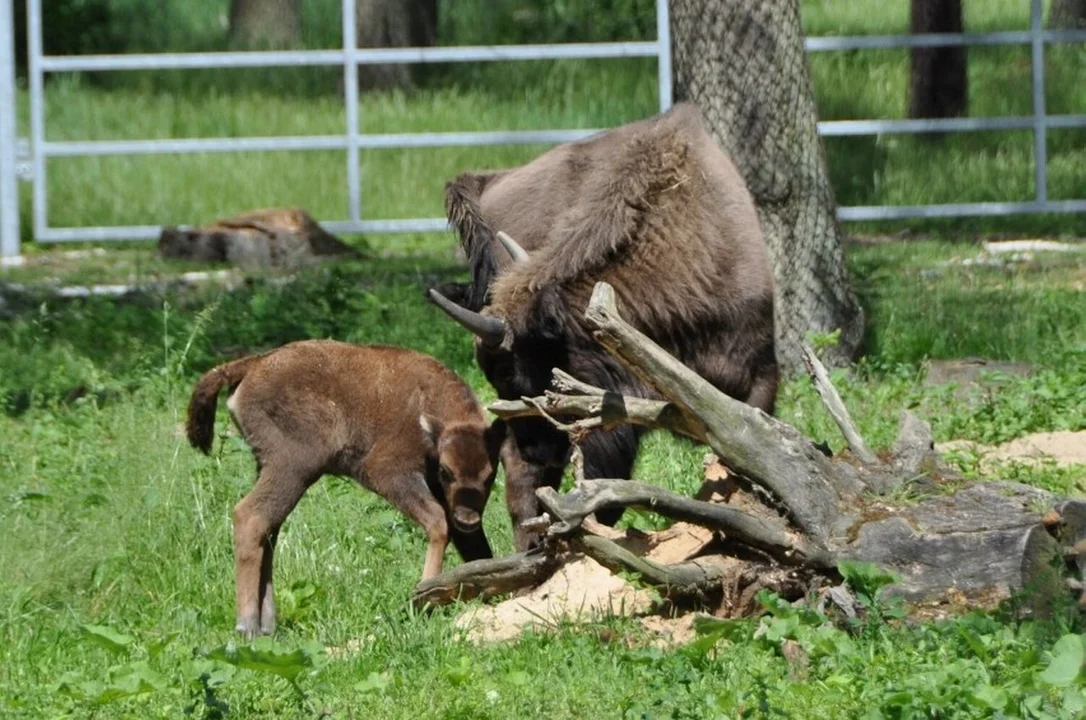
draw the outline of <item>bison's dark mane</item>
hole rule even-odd
[[[500,270],[495,253],[495,233],[483,218],[479,204],[479,199],[485,187],[494,176],[485,174],[464,173],[446,185],[446,215],[450,224],[456,231],[462,248],[467,256],[472,275],[471,283],[467,286],[452,287],[446,286],[441,289],[444,294],[455,302],[474,311],[480,311],[489,299],[489,286]]]

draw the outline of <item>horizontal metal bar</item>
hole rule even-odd
[[[842,222],[1004,215],[1009,214],[1061,214],[1086,212],[1086,200],[1066,200],[1045,202],[963,203],[911,206],[855,206],[838,208],[837,215]],[[156,240],[162,229],[158,226],[113,226],[115,227],[44,228],[35,240],[42,242],[68,242],[122,240]],[[446,218],[366,220],[359,223],[348,221],[320,221],[321,225],[330,232],[353,234],[371,233],[378,234],[444,232],[449,228]]]
[[[80,141],[44,142],[40,150],[45,157],[60,157],[278,151],[344,150],[347,145],[346,136],[282,136],[255,138],[201,138],[117,141]],[[548,130],[428,133],[359,134],[358,146],[367,149],[428,148],[444,147],[526,144],[552,144],[576,141],[600,132],[597,128]],[[1034,121],[1029,117],[993,117],[920,120],[881,120],[825,121],[818,124],[820,134],[827,137],[860,135],[1031,129]],[[1086,127],[1086,115],[1046,116],[1045,123],[1048,128],[1064,129]]]
[[[600,132],[598,129],[561,129],[555,130],[501,131],[471,132],[381,134],[359,134],[359,146],[363,148],[380,149],[469,146],[523,144],[555,144],[580,140]]]
[[[805,39],[805,49],[809,52],[821,52],[851,50],[892,49],[919,47],[1026,45],[1032,43],[1032,33],[1028,31],[1013,31],[1009,32],[975,33],[916,34],[823,37],[809,37]],[[1041,40],[1046,43],[1065,43],[1086,42],[1086,30],[1049,30],[1041,32]]]
[[[596,59],[638,57],[658,57],[659,45],[654,41],[641,42],[575,43],[524,45],[506,45],[412,48],[359,49],[353,53],[353,59],[360,64],[394,64],[518,61],[558,59]]]
[[[46,72],[187,69],[230,69],[268,67],[341,66],[352,59],[359,64],[399,64],[422,63],[478,62],[636,57],[657,57],[659,44],[652,42],[571,43],[552,45],[509,45],[379,49],[335,50],[264,51],[230,52],[42,56],[41,69]]]
[[[41,151],[45,157],[136,155],[280,151],[342,150],[348,146],[346,136],[282,136],[257,138],[208,138],[110,141],[42,142]],[[592,129],[572,129],[568,130],[548,130],[430,133],[364,134],[357,135],[359,148],[383,149],[528,144],[552,144],[580,140],[600,131]]]
[[[838,219],[842,221],[858,221],[989,216],[1016,214],[1036,214],[1045,213],[1058,214],[1086,212],[1086,200],[1068,200],[1064,201],[1049,201],[1044,203],[1030,202],[957,203],[951,204],[910,206],[861,206],[839,207],[837,213]]]
[[[1064,129],[1077,128],[1086,126],[1086,115],[1045,115],[1045,126],[1049,129]]]
[[[267,67],[340,66],[352,56],[355,62],[362,64],[394,64],[513,61],[556,59],[594,59],[628,57],[658,57],[658,42],[586,43],[569,43],[554,45],[506,45],[417,48],[362,49],[347,53],[341,50],[270,51],[43,56],[39,64],[44,72],[105,71],[183,69],[230,69]],[[1016,32],[871,36],[813,37],[805,39],[805,48],[811,52],[821,52],[860,49],[889,49],[911,47],[976,46],[1030,44],[1031,38],[1029,31]],[[1042,41],[1049,43],[1086,42],[1086,30],[1050,30],[1042,33]]]
[[[935,132],[971,132],[976,131],[1034,129],[1035,122],[1032,116],[1011,117],[952,118],[940,119],[906,119],[823,121],[818,123],[818,132],[825,137],[880,134],[905,134]],[[1086,115],[1045,116],[1044,125],[1050,128],[1065,128],[1086,127]]]
[[[47,157],[169,154],[275,151],[342,150],[347,146],[345,136],[286,136],[284,137],[171,139],[112,141],[42,142],[40,152]]]
[[[300,50],[292,51],[180,53],[44,56],[40,60],[40,68],[46,72],[195,69],[325,66],[341,66],[344,61],[343,51],[334,50]]]
[[[43,227],[35,239],[39,242],[97,242],[117,240],[134,241],[142,241],[158,239],[162,226],[141,225],[137,226],[70,227]],[[357,234],[370,233],[377,234],[441,232],[448,229],[448,220],[440,218],[366,220],[359,222],[345,221],[320,221],[321,226],[330,232],[337,233]],[[178,225],[183,228],[188,226]]]

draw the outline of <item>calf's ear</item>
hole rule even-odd
[[[489,458],[493,468],[497,468],[501,447],[507,436],[507,424],[505,420],[499,418],[494,420],[485,431],[485,439]]]
[[[423,437],[423,440],[428,452],[436,454],[438,441],[442,431],[442,424],[439,419],[423,412],[419,417],[419,422]]]

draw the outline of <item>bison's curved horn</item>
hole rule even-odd
[[[458,323],[481,339],[486,346],[495,347],[501,344],[505,338],[506,330],[505,322],[498,318],[485,316],[465,308],[448,299],[435,289],[430,288],[428,292],[431,301]]]
[[[529,259],[529,255],[513,238],[503,231],[498,231],[497,237],[512,258],[515,263],[525,262]]]

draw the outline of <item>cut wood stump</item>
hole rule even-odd
[[[186,229],[170,226],[164,227],[160,234],[158,248],[160,255],[167,258],[206,262],[224,262],[248,270],[265,269],[294,270],[326,256],[360,256],[356,250],[325,230],[302,208],[256,210],[225,219],[217,220],[210,225]]]
[[[1083,575],[1086,570],[1086,504],[1014,482],[969,482],[944,465],[935,451],[929,426],[911,413],[903,413],[898,439],[888,456],[879,457],[865,444],[815,353],[806,349],[808,370],[827,408],[845,436],[849,451],[833,458],[791,426],[722,393],[620,317],[610,285],[597,283],[585,315],[598,343],[657,392],[657,398],[634,398],[592,387],[556,369],[553,390],[539,397],[493,403],[490,408],[498,417],[543,416],[568,433],[575,446],[584,434],[626,423],[666,429],[708,445],[728,471],[715,471],[695,500],[655,486],[622,479],[585,480],[574,459],[576,483],[568,493],[542,488],[536,492],[547,514],[532,522],[545,530],[542,556],[555,559],[551,565],[525,558],[537,570],[516,575],[526,588],[567,558],[586,555],[613,571],[633,573],[668,600],[712,600],[717,615],[740,615],[755,609],[754,594],[765,588],[792,600],[841,583],[838,566],[842,560],[872,562],[898,578],[883,591],[918,606],[989,607],[1016,596],[1025,610],[1041,615],[1066,606],[1072,593],[1084,610]],[[592,522],[595,511],[618,507],[639,507],[711,531],[713,539],[676,563],[660,563]],[[513,590],[507,566],[491,578],[480,560],[428,581],[431,586],[460,589],[426,594],[427,601],[439,602],[469,595],[494,595]],[[469,585],[457,585],[457,573],[470,573]]]

